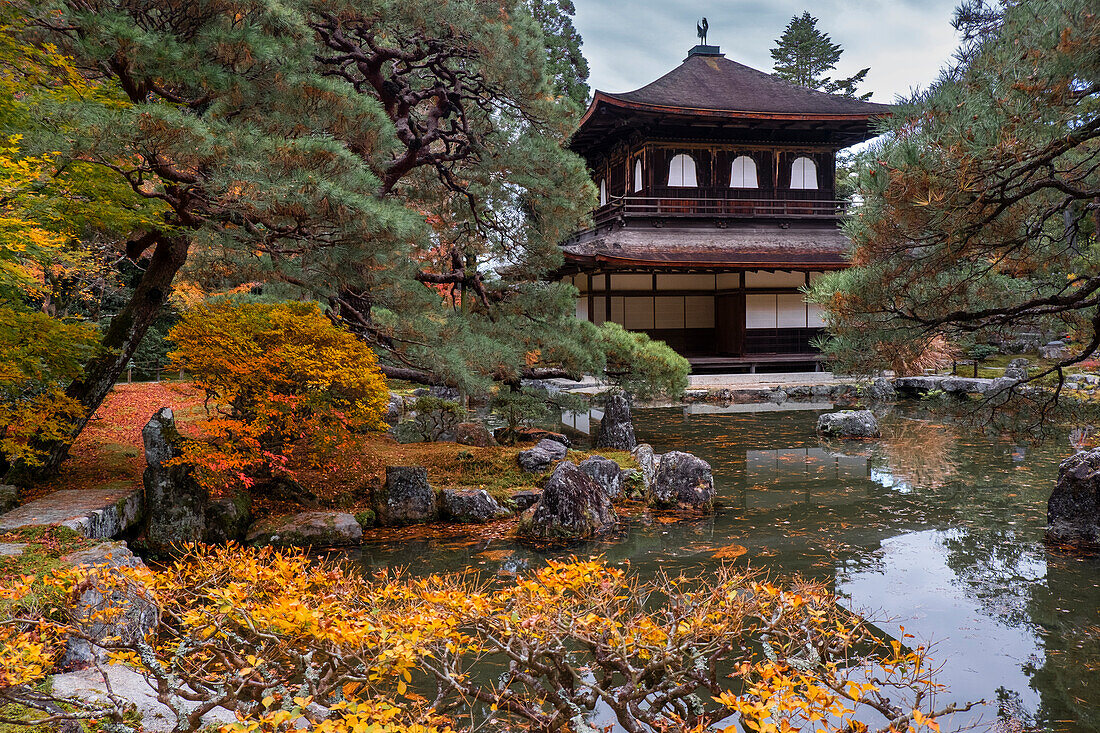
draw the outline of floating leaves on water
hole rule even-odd
[[[737,544],[731,544],[724,547],[720,548],[712,554],[712,558],[722,560],[734,559],[747,553],[747,548]]]

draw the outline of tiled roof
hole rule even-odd
[[[881,115],[890,112],[890,106],[822,92],[800,86],[717,55],[691,55],[679,66],[653,82],[631,92],[616,94],[597,92],[599,96],[636,105],[731,112],[826,115]]]

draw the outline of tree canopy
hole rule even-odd
[[[825,74],[835,69],[843,50],[840,44],[834,43],[828,34],[816,28],[818,20],[807,11],[792,18],[770,52],[774,62],[773,74],[796,84],[830,93],[837,93],[856,98],[858,85],[864,81],[870,68],[865,68],[849,78],[833,79]],[[869,99],[873,93],[867,92],[857,97],[861,99]]]
[[[564,147],[587,98],[587,71],[566,0],[459,0],[455,2],[306,0],[291,2],[201,0],[184,8],[173,2],[93,3],[15,1],[4,6],[0,63],[21,86],[5,105],[0,131],[19,142],[17,164],[49,168],[38,177],[49,182],[60,220],[49,246],[72,253],[90,268],[64,280],[72,292],[88,291],[87,283],[109,280],[123,285],[94,357],[86,360],[65,393],[82,408],[60,440],[37,439],[48,469],[56,468],[76,434],[126,367],[174,291],[203,295],[259,286],[268,296],[314,299],[377,351],[381,368],[389,375],[479,392],[529,376],[599,374],[608,363],[598,329],[573,318],[575,290],[544,278],[560,264],[559,242],[585,222],[595,195],[582,160]],[[22,306],[84,317],[101,309],[107,287],[97,285],[94,309],[80,298],[45,301],[24,290]],[[51,282],[38,268],[37,287]]]
[[[858,187],[862,203],[846,225],[853,244],[851,268],[818,281],[811,297],[827,308],[831,338],[826,347],[843,368],[868,371],[919,360],[929,349],[979,339],[994,339],[1018,330],[1080,335],[1084,345],[1062,360],[1059,368],[1083,359],[1100,347],[1100,261],[1096,238],[1100,182],[1100,15],[1090,0],[1035,0],[992,5],[970,1],[959,8],[955,21],[966,39],[955,61],[931,87],[897,108],[881,141],[861,156]]]

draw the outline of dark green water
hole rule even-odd
[[[950,687],[947,700],[988,700],[980,710],[943,728],[978,723],[978,730],[1100,731],[1100,558],[1080,558],[1047,549],[1042,542],[1046,504],[1059,462],[1073,451],[1067,435],[1053,436],[1040,445],[1020,445],[1001,435],[986,435],[962,424],[930,419],[916,407],[898,408],[883,420],[884,440],[850,447],[823,447],[814,433],[817,410],[690,414],[679,408],[637,411],[635,418],[637,436],[660,452],[677,449],[692,452],[711,462],[722,506],[715,516],[668,524],[648,515],[629,518],[616,536],[559,553],[602,554],[611,562],[629,562],[634,572],[651,573],[657,568],[696,570],[717,565],[714,552],[733,543],[749,549],[737,561],[781,575],[800,573],[829,581],[851,609],[870,617],[889,634],[902,625],[921,642],[934,642],[934,656],[944,664],[938,680]],[[365,566],[402,565],[418,573],[473,568],[507,575],[537,565],[547,557],[476,529],[458,536],[413,538],[365,545],[357,556]]]

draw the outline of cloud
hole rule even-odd
[[[862,91],[874,91],[873,101],[888,102],[934,80],[955,49],[958,41],[950,22],[956,0],[734,0],[689,3],[684,0],[644,0],[628,2],[609,0],[576,0],[576,25],[584,40],[584,52],[591,65],[591,86],[611,92],[629,91],[649,83],[681,63],[690,47],[696,44],[696,22],[705,15],[710,25],[708,42],[722,47],[726,57],[764,71],[771,71],[772,61],[769,52],[791,17],[806,10],[819,19],[818,26],[844,48],[837,75],[847,76],[865,67],[871,67]]]

